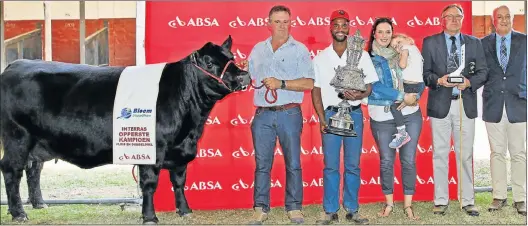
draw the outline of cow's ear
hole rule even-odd
[[[227,48],[225,49],[231,50],[232,43],[232,39],[230,35],[229,35],[227,39],[226,39],[222,45],[222,47]]]

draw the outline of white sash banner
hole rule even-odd
[[[117,88],[114,102],[113,115],[113,163],[125,165],[146,164],[155,164],[156,160],[156,106],[159,88],[159,82],[166,63],[137,66],[130,66],[125,68],[120,77]]]

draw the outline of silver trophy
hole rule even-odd
[[[361,36],[359,29],[358,28],[354,36],[347,36],[347,56],[346,65],[343,67],[339,66],[335,71],[337,72],[329,84],[334,87],[339,96],[342,96],[345,90],[351,90],[366,91],[366,86],[363,79],[365,76],[362,69],[358,68],[359,61],[363,52],[365,41]],[[334,116],[330,117],[326,131],[333,134],[350,137],[356,137],[357,134],[354,130],[354,122],[349,113],[350,113],[351,105],[344,99],[337,105],[338,111]]]

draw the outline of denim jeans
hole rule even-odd
[[[382,191],[384,195],[393,194],[394,174],[394,163],[397,150],[389,148],[389,144],[392,140],[395,133],[397,133],[396,124],[394,120],[383,121],[379,122],[372,119],[370,121],[372,134],[379,150],[380,162],[380,175]],[[405,127],[412,140],[410,141],[399,149],[399,155],[401,166],[401,176],[403,183],[403,189],[404,195],[413,195],[415,191],[416,177],[416,163],[415,159],[416,155],[416,150],[422,127],[423,120],[422,117],[421,110],[418,110],[417,112],[404,116]]]
[[[339,209],[340,167],[340,151],[343,142],[344,158],[344,188],[343,203],[344,207],[347,212],[357,212],[359,207],[358,200],[358,195],[360,184],[360,158],[362,151],[363,125],[363,116],[361,107],[350,113],[354,123],[354,129],[357,133],[357,137],[345,137],[328,133],[322,135],[322,140],[324,159],[323,182],[324,186],[323,205],[324,211],[328,213],[336,213]],[[325,117],[326,123],[336,112],[330,110],[325,110]]]
[[[297,210],[302,210],[303,192],[302,173],[300,157],[301,134],[303,125],[303,121],[301,108],[298,106],[287,110],[275,111],[257,109],[251,127],[253,141],[255,152],[255,159],[256,163],[254,187],[254,207],[262,207],[264,212],[269,212],[270,208],[270,194],[271,180],[270,173],[272,168],[277,136],[283,152],[286,171],[286,183],[285,206],[286,211]]]

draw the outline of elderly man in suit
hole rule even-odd
[[[453,133],[457,163],[457,172],[460,172],[460,161],[462,161],[462,173],[457,183],[461,183],[462,193],[460,200],[466,213],[471,216],[479,216],[479,212],[474,203],[473,174],[473,151],[475,120],[478,114],[477,109],[477,100],[476,91],[486,82],[487,68],[483,48],[480,40],[472,36],[460,33],[464,17],[463,10],[459,5],[453,4],[444,8],[441,15],[441,21],[443,32],[424,38],[423,47],[424,68],[423,72],[424,82],[429,88],[429,94],[427,106],[427,113],[431,121],[433,144],[433,168],[435,185],[433,213],[444,215],[447,209],[449,193],[448,186],[448,160],[450,149],[450,141]],[[465,66],[459,76],[463,76],[463,83],[457,83],[453,80],[448,79],[449,74],[457,70],[463,61]],[[462,60],[462,45],[465,45],[465,56]],[[462,143],[462,150],[459,149]]]
[[[525,145],[526,139],[527,102],[525,97],[526,89],[526,66],[527,56],[526,50],[527,35],[512,30],[513,16],[507,6],[500,6],[493,11],[492,21],[496,31],[482,39],[482,43],[485,50],[485,55],[489,71],[482,95],[483,99],[483,119],[486,123],[491,153],[490,159],[493,194],[493,200],[488,211],[500,210],[507,202],[507,181],[506,154],[509,150],[511,161],[511,177],[513,196],[513,205],[519,214],[526,215],[526,157],[527,153]]]

